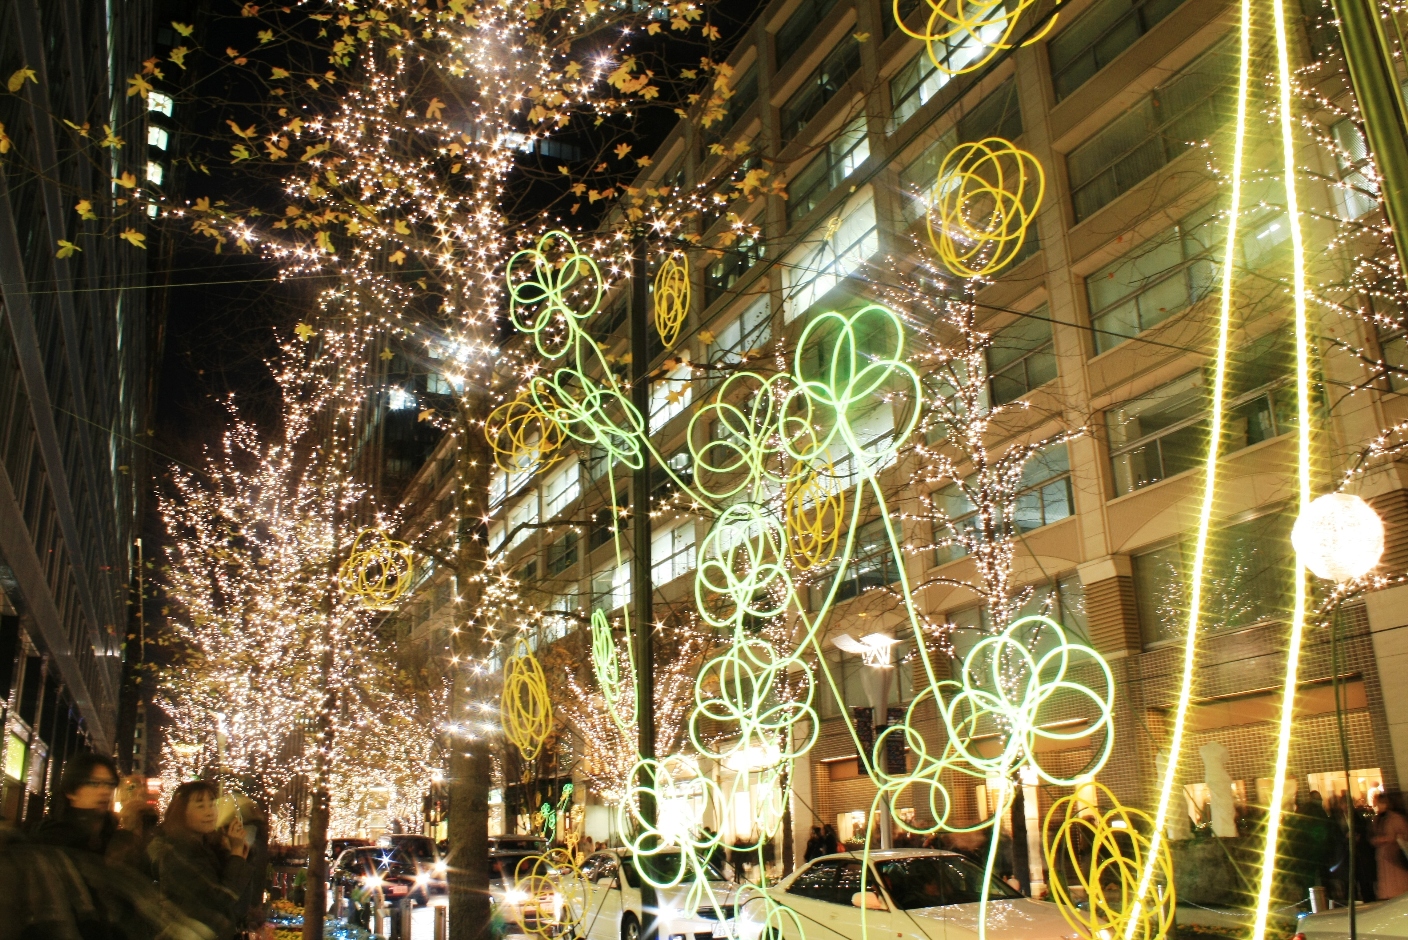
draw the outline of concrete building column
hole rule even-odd
[[[816,823],[813,813],[816,803],[814,793],[814,764],[812,758],[812,749],[795,760],[791,775],[791,815],[793,847],[792,870],[796,870],[803,862],[811,827]],[[794,728],[794,739],[801,736]]]
[[[1366,595],[1366,606],[1375,660],[1380,676],[1408,675],[1408,584],[1387,589]],[[1408,696],[1396,695],[1384,695],[1383,706],[1386,713],[1390,745],[1398,782],[1408,780]]]

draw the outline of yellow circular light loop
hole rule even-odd
[[[956,275],[967,278],[991,276],[1013,261],[1021,251],[1028,230],[1044,197],[1045,177],[1040,163],[1034,156],[1003,139],[995,137],[959,145],[948,153],[938,171],[935,198],[927,218],[930,239],[944,264]]]
[[[551,391],[540,388],[522,390],[518,396],[494,409],[485,422],[485,435],[494,452],[496,464],[507,473],[529,473],[548,466],[562,458],[559,451],[564,438],[562,427],[543,406],[540,399],[551,401]]]
[[[1171,854],[1166,840],[1160,840],[1156,858],[1149,859],[1153,819],[1148,814],[1122,805],[1106,787],[1097,783],[1086,784],[1113,807],[1103,812],[1085,803],[1080,790],[1053,803],[1046,817],[1044,853],[1050,873],[1052,897],[1061,913],[1082,940],[1125,938],[1132,940],[1162,940],[1174,925],[1175,896]],[[1158,886],[1145,890],[1151,897],[1139,898],[1142,869],[1151,861]],[[1071,895],[1071,880],[1085,891],[1085,899],[1078,900]]]
[[[830,461],[815,467],[799,461],[784,487],[784,511],[789,554],[794,565],[801,570],[823,569],[837,552],[846,506],[845,492]]]
[[[586,894],[583,876],[571,851],[553,848],[545,854],[523,857],[515,867],[514,886],[522,896],[515,911],[509,913],[526,932],[541,937],[558,936],[568,932],[580,924],[584,915]]]
[[[905,34],[925,41],[930,60],[940,73],[951,76],[972,72],[985,66],[997,55],[1018,45],[1028,46],[1044,38],[1056,24],[1056,14],[1052,14],[1036,33],[1017,44],[1013,42],[1013,34],[1021,17],[1038,0],[1016,0],[1010,3],[1005,0],[927,0],[931,11],[921,30],[910,29],[905,23],[900,0],[894,0],[893,9],[896,22]]]
[[[654,285],[654,323],[666,349],[674,346],[689,311],[691,300],[691,289],[689,268],[687,255],[675,254],[667,258],[660,266]]]
[[[363,530],[356,536],[349,555],[340,568],[338,574],[339,587],[345,595],[359,598],[365,607],[372,609],[389,609],[410,586],[414,571],[413,555],[409,545],[391,538],[381,529],[369,528]]]
[[[552,726],[551,707],[545,676],[541,666],[524,639],[520,638],[515,641],[513,652],[505,661],[501,697],[501,719],[506,738],[517,747],[525,760],[534,760],[540,753]]]

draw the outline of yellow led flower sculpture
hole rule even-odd
[[[517,747],[525,760],[534,760],[539,754],[552,726],[551,707],[545,676],[541,666],[524,639],[520,638],[515,641],[513,652],[505,662],[501,698],[501,711],[502,725],[506,738]]]
[[[1142,870],[1149,858],[1153,819],[1147,814],[1121,805],[1107,788],[1097,783],[1089,785],[1113,807],[1105,811],[1083,804],[1079,790],[1053,803],[1046,817],[1044,852],[1051,878],[1052,896],[1063,916],[1082,940],[1105,940],[1112,937],[1134,940],[1162,940],[1174,926],[1175,899],[1172,861],[1167,841],[1161,840],[1157,856],[1152,860],[1157,884],[1147,891],[1148,897],[1139,897]],[[1077,899],[1070,894],[1072,884],[1084,889],[1085,899]]]
[[[934,203],[928,215],[929,236],[943,263],[958,276],[966,278],[991,276],[1013,261],[1021,251],[1029,228],[1044,197],[1045,175],[1036,157],[997,137],[959,145],[947,154],[938,172]]]
[[[414,572],[413,553],[406,543],[392,539],[380,529],[370,528],[361,531],[355,539],[351,551],[338,572],[339,587],[344,594],[360,598],[364,606],[373,609],[389,609],[410,586]]]
[[[660,265],[654,285],[654,323],[663,343],[667,349],[674,346],[689,311],[691,296],[690,272],[687,257],[673,254]]]
[[[1031,34],[1015,42],[1014,33],[1022,16],[1037,0],[926,0],[931,10],[923,27],[917,30],[906,25],[899,0],[894,0],[893,9],[896,22],[904,33],[924,41],[932,63],[940,73],[951,76],[974,71],[986,65],[997,55],[1018,45],[1029,45],[1043,38],[1057,21],[1054,13]]]

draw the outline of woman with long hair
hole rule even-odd
[[[149,852],[162,892],[188,916],[209,928],[217,940],[233,940],[240,926],[242,900],[252,873],[246,859],[248,850],[238,813],[225,825],[221,827],[219,793],[215,785],[206,781],[190,781],[179,786],[173,794],[160,829],[149,846]]]

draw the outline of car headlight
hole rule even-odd
[[[429,874],[422,872],[417,874],[414,880],[417,888],[427,888],[430,878]]]
[[[443,861],[436,861],[431,869],[434,876],[442,878],[447,874],[447,864]]]
[[[529,899],[527,893],[517,889],[511,889],[505,892],[505,899],[506,903],[518,905]]]
[[[384,880],[378,875],[374,874],[365,876],[361,879],[364,886],[370,889],[374,889],[381,888],[384,884]]]

